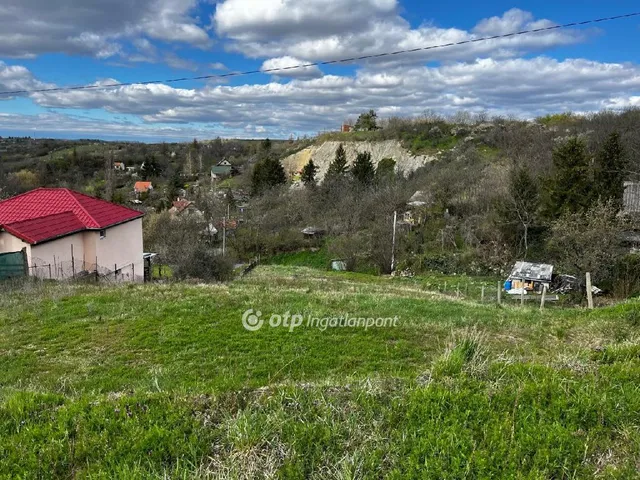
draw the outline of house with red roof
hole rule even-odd
[[[115,272],[118,279],[135,281],[143,278],[143,257],[142,212],[96,198],[64,188],[40,188],[0,202],[0,253],[25,251],[31,275],[45,278],[60,279],[92,272]]]
[[[140,194],[152,192],[153,188],[152,182],[146,181],[139,181],[135,183],[134,188],[134,192],[138,197]]]

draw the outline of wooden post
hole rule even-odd
[[[446,296],[447,288],[447,282],[445,280],[444,286],[444,290],[443,292]]]
[[[544,310],[545,304],[546,294],[547,290],[547,286],[545,285],[544,284],[543,288],[541,301],[540,310]]]
[[[75,265],[74,252],[74,248],[72,243],[71,248],[71,255],[72,271],[72,275],[74,279],[75,277]]]
[[[497,300],[499,306],[502,302],[501,300],[502,290],[502,285],[500,281],[498,283],[497,296]]]
[[[484,303],[485,297],[485,288],[484,284],[481,288],[481,303]]]
[[[524,306],[524,297],[525,293],[524,284],[524,279],[521,279],[521,306]]]
[[[456,290],[456,298],[459,298],[460,296],[460,287],[458,282]]]
[[[53,279],[52,278],[52,273],[51,264],[48,265],[49,275],[49,280]]]
[[[593,310],[594,306],[593,299],[592,287],[591,276],[590,272],[586,272],[586,285],[588,304],[588,308]]]

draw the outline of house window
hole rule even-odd
[[[99,233],[100,237],[101,240],[105,238],[106,238],[106,229],[101,229]]]

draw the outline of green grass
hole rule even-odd
[[[274,265],[291,266],[296,266],[314,268],[322,270],[326,270],[330,268],[331,264],[331,259],[326,249],[319,249],[315,250],[309,250],[287,253],[278,254],[266,259],[263,263]]]
[[[153,264],[152,269],[153,273],[152,274],[154,279],[167,279],[173,277],[173,269],[168,265]]]
[[[245,279],[226,285],[133,285],[113,286],[29,285],[0,294],[0,478],[622,478],[635,478],[640,457],[640,350],[637,300],[599,310],[519,308],[455,298],[434,288],[442,278],[389,278],[282,265],[261,266]],[[291,332],[281,327],[249,332],[242,327],[241,316],[247,308],[260,309],[264,318],[285,312],[329,316],[401,317],[398,327],[365,329],[300,327]],[[479,285],[492,279],[470,279]]]

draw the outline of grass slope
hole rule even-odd
[[[635,478],[640,460],[640,316],[637,301],[594,311],[505,307],[460,300],[431,291],[425,279],[394,279],[273,265],[259,268],[248,278],[228,285],[74,286],[39,286],[0,295],[0,478],[498,478]],[[359,316],[401,316],[399,327],[382,329],[318,328],[301,327],[293,331],[265,327],[253,333],[242,328],[241,315],[248,307],[271,313],[309,313],[321,317],[346,313]]]

